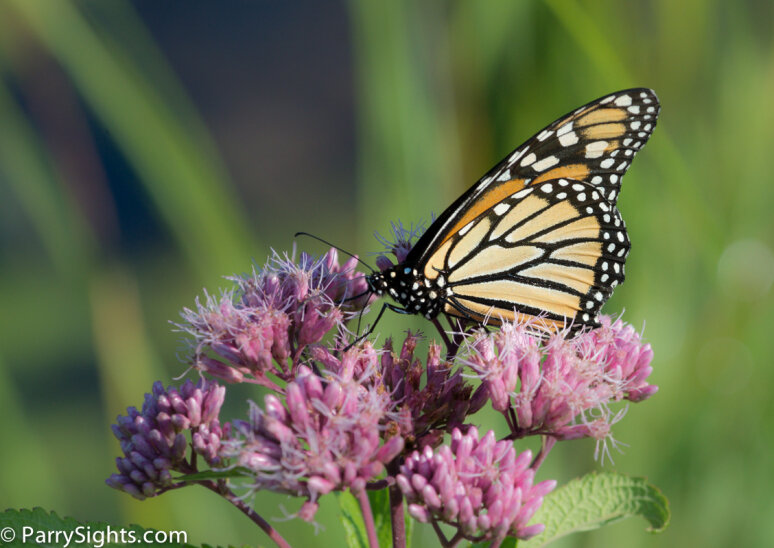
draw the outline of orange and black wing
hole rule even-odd
[[[654,128],[660,105],[654,92],[645,88],[621,91],[599,99],[555,121],[505,158],[439,216],[410,252],[405,262],[416,266],[431,281],[441,277],[450,290],[444,309],[448,314],[480,320],[514,319],[521,316],[542,316],[560,326],[570,323],[594,325],[601,307],[624,277],[624,263],[630,243],[621,217],[615,206],[622,178],[637,151],[646,143]]]
[[[525,142],[492,169],[439,216],[413,248],[407,260],[416,265],[424,264],[447,240],[501,202],[526,187],[553,179],[572,179],[592,185],[610,204],[615,205],[620,190],[621,178],[629,167],[633,158],[651,136],[660,108],[656,94],[651,89],[637,88],[617,92],[598,99],[560,118]]]
[[[615,286],[624,281],[624,263],[630,246],[624,223],[617,209],[602,197],[598,189],[587,183],[571,179],[553,179],[523,189],[515,195],[505,199],[482,215],[468,228],[457,233],[432,255],[429,264],[437,277],[441,275],[448,290],[444,311],[451,315],[495,323],[538,315],[558,327],[568,324],[594,325],[599,312]]]

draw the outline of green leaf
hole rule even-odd
[[[126,527],[110,525],[104,522],[79,522],[71,518],[63,518],[52,512],[48,512],[40,507],[32,510],[7,510],[0,514],[0,545],[6,548],[28,548],[32,546],[59,547],[66,545],[70,547],[83,546],[101,546],[105,548],[122,548],[128,545],[143,547],[157,546],[162,543],[162,537],[155,537],[156,534],[166,535],[174,532],[162,532],[152,529],[146,529],[136,525]],[[180,531],[183,537],[176,540],[169,537],[163,544],[193,548],[195,546],[187,543],[187,533]]]
[[[342,492],[336,492],[336,494],[342,516],[342,522],[349,548],[368,548],[368,536],[357,499],[347,491]]]
[[[387,489],[368,491],[368,496],[370,503],[374,520],[379,546],[384,547],[391,546],[392,540],[392,530],[390,510],[389,493]]]
[[[546,545],[556,539],[571,533],[592,530],[627,517],[640,515],[649,522],[648,530],[655,533],[663,531],[669,523],[670,515],[668,501],[658,489],[650,484],[643,478],[636,478],[614,473],[594,473],[572,481],[548,495],[534,517],[532,522],[545,524],[546,528],[542,534],[522,543],[522,547],[533,548]]]

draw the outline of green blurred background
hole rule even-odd
[[[556,546],[774,546],[773,380],[774,180],[774,2],[644,1],[316,2],[163,2],[2,0],[0,8],[0,508],[41,506],[75,518],[187,530],[191,542],[266,544],[267,540],[248,520],[210,493],[193,487],[140,503],[103,485],[119,450],[108,426],[128,405],[139,405],[154,379],[169,383],[185,369],[176,357],[181,342],[168,323],[203,290],[229,285],[221,276],[248,270],[253,259],[262,264],[270,248],[289,250],[295,230],[308,230],[364,255],[380,248],[372,232],[387,233],[390,220],[418,221],[438,212],[518,144],[563,113],[608,92],[635,86],[654,87],[664,105],[658,129],[626,178],[619,203],[633,241],[626,281],[605,308],[640,326],[655,349],[654,380],[662,390],[646,403],[633,406],[614,432],[628,446],[608,469],[647,477],[670,498],[674,519],[663,535],[647,535],[642,521],[631,520],[562,541]],[[322,531],[294,521],[275,524],[295,546],[344,541],[332,496],[318,514]],[[592,443],[570,442],[557,448],[540,474],[563,481],[595,468]],[[267,494],[256,502],[264,516],[280,520],[299,506],[293,499]],[[243,416],[250,391],[230,390],[226,417]],[[382,334],[406,329],[406,318],[392,316],[380,326]],[[417,528],[417,546],[433,543],[433,533]],[[325,248],[307,239],[299,247],[319,253]]]

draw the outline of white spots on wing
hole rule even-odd
[[[633,121],[630,125],[631,129],[633,130],[637,130],[640,128],[641,124],[641,122],[639,121]]]
[[[512,195],[512,198],[519,199],[520,199],[526,196],[531,193],[533,189],[531,188],[525,188],[517,192]]]
[[[618,240],[623,243],[624,241],[624,236],[622,232],[618,232],[617,235]]]
[[[619,178],[617,174],[612,174],[609,179],[612,184],[616,184],[617,183]]]
[[[599,204],[600,209],[605,212],[609,211],[610,207],[605,203],[603,202]]]
[[[608,269],[608,261],[607,263],[606,261],[602,263],[601,267],[603,271],[607,271]]]
[[[583,192],[582,192],[577,195],[577,197],[578,201],[582,201],[581,202],[586,200],[586,194]]]
[[[601,162],[600,165],[601,168],[606,169],[610,168],[613,164],[615,160],[611,158],[607,158]]]
[[[643,129],[646,131],[650,131],[652,127],[652,124],[649,123],[645,125]]]
[[[584,313],[582,317],[583,321],[587,321],[586,322],[590,321],[590,317],[589,314],[585,313]]]
[[[615,244],[611,242],[608,246],[607,248],[608,252],[612,252],[611,253],[615,250]]]
[[[606,141],[595,141],[586,145],[585,149],[586,151],[586,158],[591,159],[600,157],[608,146],[609,143]]]
[[[457,233],[461,236],[465,234],[471,229],[474,224],[474,221],[472,221],[465,226]]]
[[[586,213],[589,214],[593,214],[593,208],[590,206],[586,208]],[[584,200],[585,198],[585,193],[583,196]]]
[[[571,131],[572,131],[573,126],[573,122],[569,122],[557,130],[557,137],[560,137]]]
[[[530,153],[530,154],[526,156],[521,160],[520,165],[520,166],[525,167],[530,165],[535,162],[537,158],[535,154],[534,153]]]
[[[613,268],[615,272],[616,273],[620,273],[620,267],[619,263],[615,262],[614,264],[613,262]]]
[[[607,274],[603,274],[600,279],[603,283],[607,281],[609,279],[609,275]]]
[[[630,149],[626,149],[624,152],[625,156],[631,156],[633,153],[634,152]]]
[[[623,140],[623,145],[625,146],[629,146],[632,141],[632,139],[631,138],[627,138]]]
[[[543,141],[550,136],[553,132],[554,131],[546,129],[536,136],[537,140],[542,142]]]
[[[559,163],[559,159],[555,156],[551,155],[533,164],[532,168],[537,171],[543,171]]]
[[[594,307],[594,302],[592,301],[587,301],[586,306],[586,308],[590,309]]]
[[[624,247],[622,247],[619,251],[617,255],[619,256],[617,257],[623,257],[623,256],[628,254],[628,250]]]
[[[611,96],[606,97],[599,102],[599,104],[606,104],[615,99],[616,98],[615,95],[611,95]]]
[[[613,280],[610,285],[611,288],[615,288],[618,284],[618,280]]]
[[[608,215],[607,213],[603,215],[603,218],[604,222],[609,223],[611,219],[609,213]]]
[[[584,190],[585,189],[584,185],[580,184],[581,183],[576,183],[572,185],[572,189],[579,192]],[[592,182],[594,182],[593,179]]]
[[[499,216],[501,216],[507,212],[510,208],[510,205],[507,203],[500,203],[493,208],[494,213]]]
[[[631,105],[632,104],[632,100],[630,96],[628,95],[622,95],[616,99],[614,103],[616,106],[623,107],[627,107]]]
[[[596,300],[601,302],[603,299],[603,295],[601,292],[597,291],[594,296],[594,297]]]
[[[578,141],[578,137],[576,133],[572,131],[559,136],[559,142],[563,147],[567,147],[576,144]]]
[[[528,149],[530,147],[526,147],[523,149],[521,149],[514,151],[508,160],[508,164],[511,165],[515,163]]]
[[[559,186],[564,187],[568,186],[568,181],[564,179],[560,179],[558,182]]]
[[[650,105],[647,109],[647,112],[652,113],[655,111],[655,107],[651,106]]]
[[[601,183],[602,181],[602,177],[598,175],[597,175],[593,177],[592,176],[591,182],[592,184],[597,185]]]
[[[637,105],[632,105],[634,106],[629,106],[627,109],[627,111],[633,114],[639,114],[640,112],[640,107]]]
[[[499,181],[507,181],[511,179],[511,173],[510,169],[506,169],[497,179]]]
[[[597,200],[599,199],[599,195],[597,191],[593,191],[592,194],[592,199],[596,201]]]
[[[561,192],[556,195],[556,199],[563,200],[567,198],[567,193],[565,192]]]
[[[545,183],[547,184],[543,184],[540,188],[541,191],[545,193],[551,193],[553,189],[553,186],[549,183]]]
[[[616,169],[619,171],[623,171],[624,170],[628,167],[628,163],[627,161],[623,161]]]

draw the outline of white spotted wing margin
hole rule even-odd
[[[432,262],[444,265],[440,270],[447,279],[450,292],[446,299],[446,313],[465,317],[488,317],[505,321],[524,316],[538,316],[564,324],[568,321],[577,326],[598,325],[597,315],[615,287],[624,281],[624,264],[630,245],[624,222],[616,208],[605,199],[597,187],[586,182],[564,178],[545,181],[506,199],[477,219],[474,227],[452,237],[441,262],[436,256]]]
[[[654,130],[660,110],[660,104],[655,92],[646,88],[633,88],[612,93],[589,103],[563,116],[531,137],[488,172],[442,213],[419,240],[407,257],[407,262],[416,265],[421,270],[434,253],[461,228],[499,204],[499,198],[514,194],[522,188],[561,178],[574,180],[594,186],[610,205],[615,205],[621,188],[621,180],[636,154],[646,143]]]

